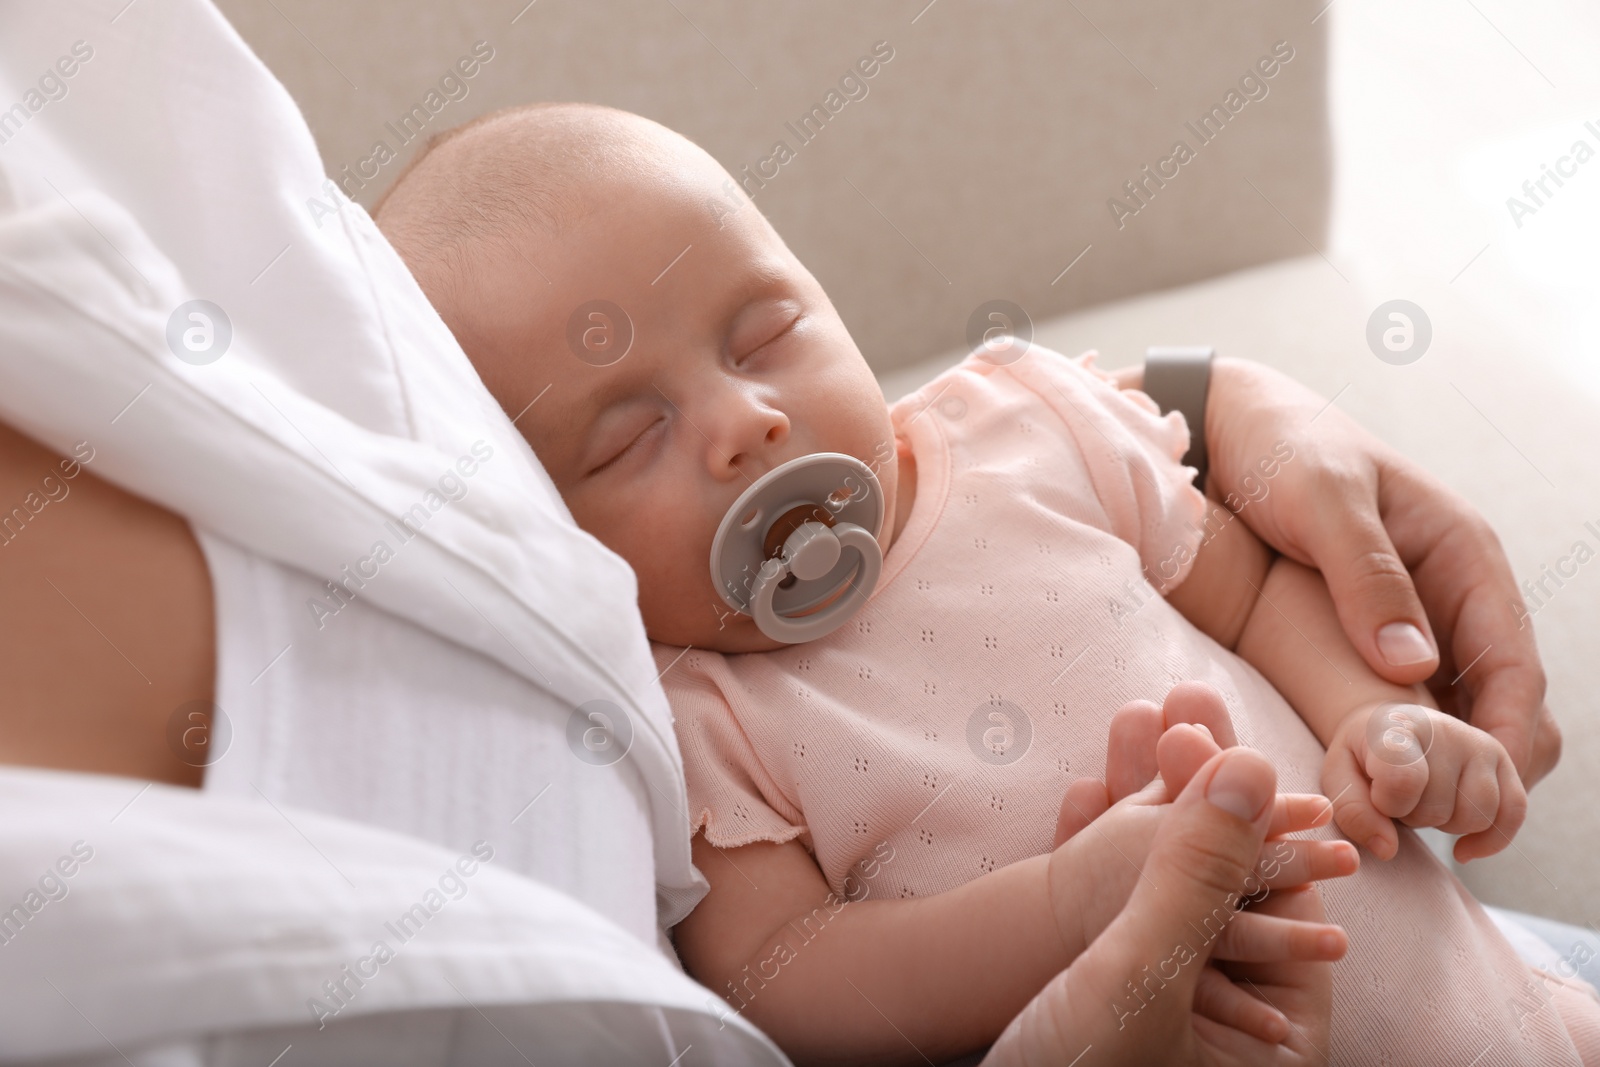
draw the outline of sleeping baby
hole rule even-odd
[[[1331,1048],[1302,1050],[1312,1062],[1423,1064],[1600,1064],[1600,1004],[1588,987],[1531,970],[1409,826],[1457,833],[1463,861],[1503,849],[1520,824],[1527,801],[1507,753],[1491,736],[1435,709],[1425,691],[1380,680],[1347,642],[1320,574],[1273,554],[1192,484],[1186,423],[1081,360],[1011,340],[984,346],[913,394],[889,406],[825,293],[722,168],[691,142],[641,117],[590,105],[542,105],[495,113],[434,141],[377,206],[378,221],[542,463],[579,525],[630,562],[684,757],[695,857],[711,891],[674,934],[688,971],[775,1038],[797,1062],[932,1063],[983,1048],[1128,900],[1152,827],[1117,807],[1062,845],[1055,838],[1073,783],[1103,776],[1111,715],[1134,701],[1157,717],[1205,722],[1268,755],[1283,790],[1323,791],[1336,824],[1293,840],[1274,885],[1324,878],[1327,917],[1349,933],[1270,920],[1223,935],[1216,956],[1248,962],[1254,938],[1296,939],[1293,955],[1336,960]],[[881,574],[867,601],[839,629],[806,643],[782,644],[722,600],[707,568],[713,537],[731,504],[759,476],[797,457],[826,452],[856,456],[873,470],[884,501]],[[1294,1045],[1265,990],[1246,1005],[1220,995],[1208,1014]],[[1131,1020],[1154,990],[1148,982],[1108,1008]],[[1295,458],[1292,440],[1259,460],[1263,478]],[[1353,841],[1379,861],[1358,865]]]

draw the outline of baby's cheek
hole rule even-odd
[[[698,623],[716,618],[705,597],[684,596],[680,589],[682,578],[656,569],[634,567],[639,586],[638,603],[647,631],[653,638],[671,643],[685,643],[684,634]]]
[[[680,619],[689,611],[710,615],[710,603],[721,603],[712,584],[709,563],[709,545],[702,550],[696,543],[698,539],[675,536],[670,524],[659,524],[652,534],[650,522],[637,523],[627,545],[618,551],[634,570],[638,582],[641,607],[647,604],[655,611]]]

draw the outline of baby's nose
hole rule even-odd
[[[731,472],[752,480],[790,458],[784,454],[790,435],[790,420],[782,411],[769,404],[749,398],[743,398],[717,417],[721,433],[708,433],[707,457],[714,474],[727,478]]]

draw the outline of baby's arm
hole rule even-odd
[[[845,901],[833,895],[810,853],[797,841],[716,848],[701,833],[692,838],[693,860],[711,884],[711,892],[674,930],[675,947],[689,972],[772,1037],[796,1063],[917,1064],[946,1061],[994,1042],[1012,1018],[1116,917],[1128,898],[1165,809],[1129,798],[1107,811],[1092,805],[1093,824],[1048,853],[1016,862],[942,893],[918,897]],[[1313,827],[1327,814],[1303,796],[1280,796],[1259,878],[1274,890],[1352,873],[1353,857],[1343,843],[1298,841],[1285,862],[1278,837]],[[1286,925],[1243,910],[1227,924],[1213,958],[1233,960],[1336,959],[1343,950],[1323,940],[1329,929],[1313,924]],[[1260,1003],[1219,993],[1200,1010],[1221,1024],[1256,1033],[1266,1023]],[[870,891],[875,873],[870,866],[862,871]],[[1187,781],[1180,767],[1170,780]],[[876,862],[893,863],[892,852]]]
[[[1390,701],[1408,703],[1432,702],[1424,687],[1392,684],[1372,672],[1344,637],[1320,574],[1272,551],[1241,520],[1220,503],[1208,498],[1206,529],[1217,531],[1202,542],[1189,575],[1166,599],[1194,625],[1256,667],[1298,712],[1325,748],[1330,746],[1343,720],[1356,709]]]
[[[1047,878],[1049,853],[1011,864],[943,893],[925,897],[847,902],[832,893],[809,852],[796,839],[782,844],[763,842],[725,850],[710,845],[702,832],[693,838],[693,861],[712,884],[712,893],[674,929],[675,945],[689,972],[772,1037],[795,1062],[942,1063],[993,1041],[1022,1007],[1082,950],[1065,944],[1054,913]]]
[[[1168,598],[1190,621],[1255,666],[1289,701],[1329,752],[1322,773],[1323,788],[1335,802],[1335,818],[1348,836],[1387,860],[1399,847],[1391,817],[1413,826],[1437,826],[1451,833],[1466,834],[1455,850],[1461,860],[1492,854],[1508,844],[1526,811],[1526,795],[1502,746],[1490,735],[1439,711],[1424,686],[1399,686],[1377,676],[1348,641],[1320,573],[1267,550],[1244,523],[1208,499],[1215,512],[1209,528],[1220,530],[1200,548],[1190,575]]]

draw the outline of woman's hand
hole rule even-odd
[[[1426,680],[1440,707],[1492,735],[1505,747],[1527,788],[1551,771],[1560,756],[1561,735],[1544,702],[1545,678],[1516,582],[1499,541],[1483,517],[1459,495],[1370,435],[1328,401],[1281,374],[1249,361],[1217,359],[1208,395],[1205,433],[1210,457],[1208,493],[1230,504],[1261,539],[1291,558],[1323,572],[1345,631],[1366,662],[1382,677],[1404,685]],[[1293,450],[1292,459],[1280,460],[1285,441]]]
[[[1090,1049],[1095,1064],[1307,1064],[1325,1062],[1331,1013],[1331,971],[1328,962],[1266,962],[1228,965],[1236,985],[1207,964],[1222,938],[1205,932],[1235,916],[1234,907],[1258,885],[1254,866],[1275,814],[1275,771],[1261,754],[1238,747],[1216,753],[1201,766],[1166,812],[1128,904],[1106,930],[1017,1015],[983,1062],[989,1067],[1075,1063]],[[1320,896],[1310,889],[1271,894],[1254,910],[1291,925],[1322,922]],[[1243,1003],[1240,997],[1274,1007],[1268,1041],[1224,1020]]]

